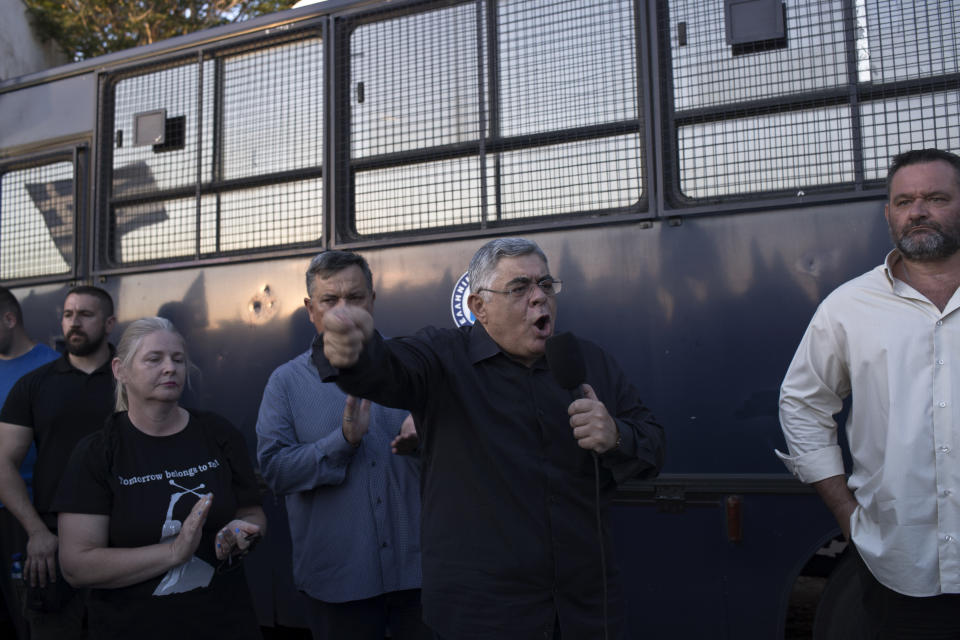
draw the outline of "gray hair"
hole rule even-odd
[[[187,382],[189,382],[189,373],[192,366],[186,354],[185,341],[183,337],[176,329],[172,322],[162,317],[148,317],[133,321],[124,331],[116,349],[115,357],[119,359],[122,367],[126,368],[132,365],[135,356],[139,350],[144,339],[149,335],[159,331],[165,331],[174,335],[184,344],[184,355],[186,360]],[[125,386],[121,381],[117,379],[116,390],[116,411],[125,411],[129,408],[127,392]]]
[[[468,275],[471,293],[480,294],[480,289],[489,288],[494,278],[497,265],[500,259],[506,257],[515,257],[533,254],[538,256],[548,265],[547,257],[540,247],[533,241],[522,238],[497,238],[486,243],[476,252],[471,260],[468,270]]]
[[[369,292],[373,293],[373,279],[371,270],[367,262],[361,255],[349,251],[329,250],[316,255],[311,261],[306,273],[306,284],[308,297],[312,295],[312,285],[316,276],[320,275],[324,279],[351,266],[359,266],[364,276]]]

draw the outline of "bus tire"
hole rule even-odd
[[[812,636],[814,640],[858,640],[866,638],[865,631],[867,627],[862,602],[861,584],[858,575],[858,559],[852,545],[843,554],[829,577],[820,598],[815,615]]]

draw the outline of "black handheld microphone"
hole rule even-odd
[[[577,399],[582,398],[581,386],[586,380],[586,366],[580,346],[574,335],[568,332],[564,332],[553,336],[547,339],[545,345],[545,354],[549,368],[555,379],[562,388],[573,391]]]

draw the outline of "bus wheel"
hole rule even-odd
[[[857,574],[857,564],[856,551],[850,546],[845,552],[830,575],[822,593],[816,612],[813,628],[813,640],[854,640],[864,638],[863,632],[865,627],[860,584]]]

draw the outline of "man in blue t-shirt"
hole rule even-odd
[[[0,287],[0,406],[13,385],[20,377],[38,367],[59,357],[57,352],[44,344],[34,342],[27,333],[24,326],[22,310],[16,297],[5,287]],[[18,521],[0,503],[0,585],[11,624],[21,640],[27,638],[25,625],[21,612],[21,608],[11,576],[11,556],[26,546],[26,535]],[[36,452],[32,446],[20,469],[25,482],[29,488]]]

